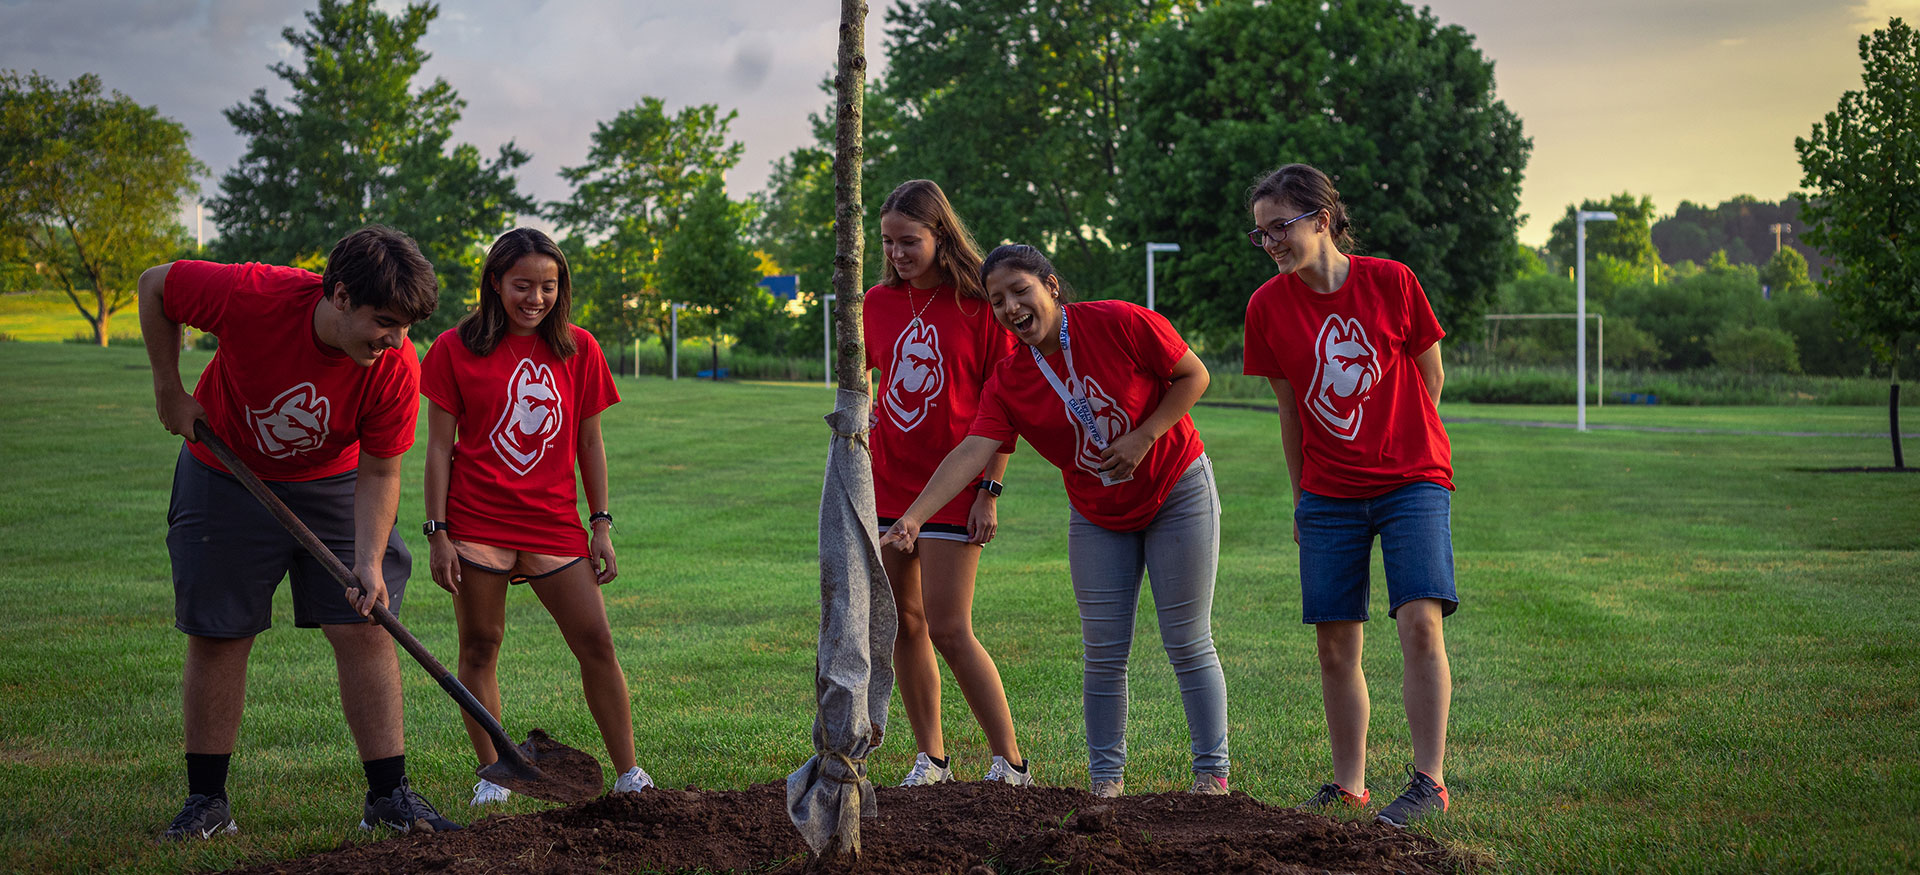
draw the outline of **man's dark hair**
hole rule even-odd
[[[322,280],[324,294],[331,295],[337,286],[343,283],[352,307],[370,306],[404,314],[412,324],[425,320],[437,308],[439,284],[432,265],[421,253],[412,238],[394,229],[378,225],[368,225],[342,238],[331,251]]]

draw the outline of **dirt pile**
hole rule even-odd
[[[879,789],[879,819],[863,821],[861,861],[848,871],[863,873],[959,873],[985,875],[998,872],[1135,873],[1447,873],[1462,871],[1465,863],[1431,839],[1375,823],[1345,822],[1268,806],[1244,795],[1204,797],[1174,792],[1101,801],[1080,790],[967,783],[935,787]],[[579,873],[617,871],[804,872],[809,862],[805,847],[785,816],[783,784],[769,783],[738,791],[651,790],[522,816],[484,818],[459,833],[400,837],[245,870],[263,873],[389,873],[410,872]]]

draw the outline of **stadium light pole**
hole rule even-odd
[[[1577,335],[1576,351],[1577,431],[1587,431],[1586,414],[1586,337],[1585,333],[1586,301],[1586,264],[1584,252],[1584,226],[1587,221],[1616,221],[1616,213],[1604,211],[1578,211],[1576,217],[1577,303],[1576,317]]]
[[[832,340],[832,303],[837,299],[837,295],[833,293],[823,295],[823,325],[824,329],[823,346],[823,359],[825,363],[824,378],[825,385],[831,387],[833,383]]]
[[[679,311],[688,306],[683,303],[672,303],[670,308],[671,342],[670,360],[671,364],[670,379],[677,382],[678,344],[678,335],[677,324]]]
[[[1154,257],[1156,253],[1165,252],[1180,252],[1180,245],[1176,243],[1164,243],[1148,242],[1146,246],[1146,265],[1147,273],[1146,296],[1146,305],[1149,310],[1155,310],[1155,282]]]

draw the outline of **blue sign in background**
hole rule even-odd
[[[777,275],[765,277],[758,282],[759,286],[767,289],[772,296],[778,299],[791,300],[797,298],[797,275]]]

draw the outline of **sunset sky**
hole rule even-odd
[[[1434,0],[1430,6],[1442,22],[1464,26],[1496,65],[1499,96],[1521,117],[1534,146],[1522,192],[1522,241],[1538,245],[1569,202],[1621,191],[1651,195],[1663,215],[1684,199],[1709,204],[1743,193],[1774,201],[1797,189],[1801,178],[1792,143],[1860,81],[1856,39],[1896,14],[1920,20],[1920,0]],[[710,102],[740,110],[732,131],[746,146],[745,158],[728,180],[735,197],[763,187],[770,162],[810,138],[806,115],[825,105],[817,86],[834,60],[838,3],[827,0],[552,0],[447,0],[424,42],[434,55],[425,72],[446,78],[469,104],[455,136],[489,154],[510,138],[534,155],[520,173],[522,186],[543,201],[566,195],[556,169],[583,160],[594,125],[649,94],[672,106]],[[304,25],[302,0],[0,0],[0,69],[36,70],[63,81],[87,72],[188,126],[194,151],[216,175],[232,167],[245,145],[220,114],[259,87],[286,96],[266,66],[289,56],[281,28]],[[869,32],[872,58],[882,63],[882,2],[875,2]]]

